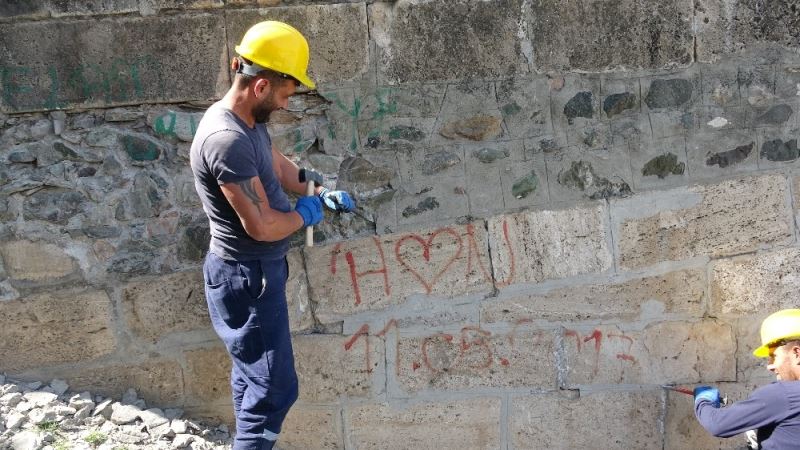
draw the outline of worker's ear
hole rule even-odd
[[[789,350],[789,354],[792,359],[792,362],[797,365],[800,365],[800,342],[794,342],[790,344]]]
[[[269,80],[264,78],[258,77],[253,83],[253,92],[258,96],[262,95],[266,91],[268,94],[270,87],[271,89],[271,84]]]

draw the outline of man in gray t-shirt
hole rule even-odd
[[[212,324],[232,359],[231,383],[236,424],[235,450],[260,450],[273,448],[285,416],[299,395],[291,343],[285,289],[288,272],[286,257],[289,236],[301,228],[317,224],[322,218],[322,204],[336,211],[352,211],[354,203],[349,194],[316,186],[315,195],[299,197],[293,210],[284,189],[300,194],[305,193],[305,185],[299,181],[299,168],[273,146],[264,123],[272,111],[286,107],[299,82],[313,89],[315,84],[307,77],[308,43],[298,31],[284,23],[268,21],[256,24],[246,32],[230,66],[236,73],[232,86],[223,98],[209,108],[199,125],[190,150],[190,160],[197,191],[210,223],[211,243],[204,265],[205,292]]]

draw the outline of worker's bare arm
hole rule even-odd
[[[293,211],[284,213],[271,208],[261,183],[257,176],[240,182],[227,183],[220,186],[223,193],[237,214],[245,230],[251,238],[261,241],[275,241],[285,238],[303,226],[303,220],[300,215]]]

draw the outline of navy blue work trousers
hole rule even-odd
[[[233,450],[271,450],[280,433],[282,422],[298,395],[298,384],[291,343],[285,289],[288,273],[288,264],[285,258],[277,260],[260,260],[240,262],[225,260],[209,251],[204,262],[205,291],[211,322],[232,358],[231,383],[236,425],[236,434]]]

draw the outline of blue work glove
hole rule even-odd
[[[333,211],[344,212],[351,212],[355,207],[355,202],[347,192],[343,191],[333,191],[323,188],[319,195],[326,207]]]
[[[315,225],[321,221],[323,217],[322,206],[320,198],[313,196],[303,196],[298,199],[294,210],[299,213],[303,220],[305,227]]]
[[[701,400],[705,400],[711,402],[713,407],[718,408],[720,407],[720,394],[718,389],[708,386],[699,386],[694,389],[694,397],[695,407]]]

